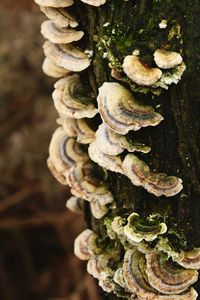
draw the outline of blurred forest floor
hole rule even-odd
[[[56,120],[57,116],[50,96],[53,86],[53,80],[47,78],[41,71],[41,66],[43,59],[42,47],[43,39],[40,34],[40,25],[44,17],[32,0],[0,0],[0,7],[0,300],[98,300],[99,298],[94,281],[86,272],[85,264],[79,261],[73,254],[73,240],[85,227],[83,217],[69,212],[64,206],[69,193],[66,189],[56,182],[46,167],[46,161],[48,154],[48,146],[53,132],[56,127]]]

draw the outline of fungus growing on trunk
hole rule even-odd
[[[124,228],[124,233],[127,238],[134,242],[138,243],[142,241],[142,240],[151,241],[155,240],[158,236],[163,234],[167,232],[167,227],[165,223],[160,223],[159,220],[154,217],[145,218],[145,219],[140,218],[139,214],[135,213],[132,213],[128,218],[128,223]]]
[[[41,11],[51,20],[58,26],[62,28],[65,27],[71,27],[73,28],[78,26],[78,22],[76,20],[66,9],[62,8],[58,8],[50,7],[40,6]]]
[[[123,68],[124,72],[131,80],[139,85],[150,86],[157,82],[161,77],[162,75],[162,71],[158,68],[151,68],[141,62],[139,57],[135,55],[129,55],[125,57],[123,64]]]
[[[84,87],[81,83],[80,78],[78,74],[73,74],[75,75],[68,76],[57,81],[54,85],[55,89],[52,95],[54,102],[56,108],[59,114],[63,117],[80,119],[81,118],[92,118],[99,112],[95,107],[94,103],[90,97],[87,93],[87,91],[84,91]]]
[[[41,26],[41,32],[45,39],[46,39],[55,44],[68,44],[79,40],[83,37],[84,33],[83,31],[77,31],[73,29],[65,28],[61,28],[56,25],[53,21],[49,20],[45,21],[44,21]]]
[[[159,124],[164,118],[158,113],[150,106],[145,106],[138,103],[130,92],[120,84],[112,82],[105,82],[99,89],[99,94],[97,98],[99,112],[103,120],[108,127],[117,133],[124,135],[128,133],[128,131],[132,130],[136,131],[143,127],[151,126],[155,126]]]
[[[153,173],[147,164],[138,158],[133,154],[128,154],[125,158],[122,165],[124,171],[126,175],[131,181],[135,186],[141,186],[149,192],[153,194],[158,197],[162,195],[167,197],[171,197],[179,193],[183,188],[181,179],[177,177],[173,176],[168,176],[163,173]]]

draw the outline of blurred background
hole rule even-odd
[[[44,17],[32,0],[0,0],[0,152],[0,287],[0,300],[95,300],[99,299],[94,280],[86,272],[86,266],[73,255],[73,239],[85,228],[83,216],[73,214],[66,210],[65,204],[69,194],[66,188],[57,183],[48,170],[46,164],[46,160],[48,156],[48,146],[53,132],[56,127],[56,120],[57,116],[50,96],[53,88],[53,81],[45,76],[40,69],[43,59],[42,47],[43,39],[40,34],[40,25]]]

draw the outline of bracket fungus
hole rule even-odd
[[[156,274],[155,283],[150,274],[152,272],[148,270],[151,268],[148,266],[149,262],[146,263],[145,255],[141,253],[135,249],[129,249],[125,254],[123,267],[123,271],[125,283],[128,290],[132,293],[137,295],[138,299],[143,300],[187,300],[193,300],[197,299],[197,293],[194,289],[190,287],[192,283],[196,281],[197,277],[196,271],[190,270],[191,274],[185,269],[180,273],[178,268],[173,268],[167,267],[165,270],[163,266],[164,275],[160,273],[160,265],[153,266],[153,272]],[[162,282],[163,286],[168,287],[161,292],[156,289],[160,282]],[[186,285],[183,291],[178,293],[173,291],[181,290],[182,285]],[[146,254],[147,262],[149,259],[149,254]],[[166,290],[171,292],[165,293]],[[160,263],[163,264],[162,260]],[[167,282],[170,281],[170,283]]]
[[[126,138],[126,137],[115,132],[109,128],[108,128],[103,122],[98,128],[95,135],[96,135],[96,142],[98,146],[99,150],[105,154],[112,155],[117,155],[121,154],[126,148],[129,152],[141,151],[139,152],[148,153],[151,149],[143,144],[138,143]]]
[[[112,274],[112,270],[108,267],[108,263],[110,259],[110,256],[106,254],[100,254],[98,255],[92,256],[89,260],[87,264],[87,269],[88,273],[92,275],[94,278],[98,279],[102,278],[100,277],[106,273],[108,274],[106,275],[110,275]]]
[[[89,260],[95,253],[95,249],[97,249],[96,242],[97,236],[92,230],[88,229],[86,229],[80,234],[78,236],[75,240],[74,243],[74,253],[79,259],[84,260]]]
[[[105,292],[109,293],[114,292],[115,286],[115,285],[112,278],[111,278],[104,273],[105,276],[101,276],[101,278],[99,280],[99,285]]]
[[[135,249],[131,249],[126,251],[124,258],[123,269],[124,278],[127,289],[132,293],[135,294],[140,297],[146,299],[153,299],[156,295],[155,291],[149,284],[147,276],[145,272],[145,258],[144,254],[141,253]]]
[[[83,31],[77,31],[73,29],[67,28],[61,28],[56,25],[53,21],[49,20],[45,21],[44,21],[41,26],[41,32],[45,39],[46,39],[53,43],[58,44],[68,44],[79,40],[83,37],[84,33]]]
[[[80,46],[79,41],[83,36],[85,32],[73,29],[79,25],[76,19],[70,12],[77,12],[78,2],[72,7],[74,0],[34,0],[49,20],[43,22],[41,26],[41,32],[46,40],[43,47],[46,58],[43,63],[43,71],[49,76],[60,79],[55,84],[55,89],[52,96],[59,115],[57,122],[60,126],[53,134],[49,149],[48,166],[55,178],[62,184],[68,184],[71,189],[72,197],[66,202],[66,207],[73,212],[82,213],[85,207],[85,200],[88,201],[92,218],[91,224],[97,226],[99,235],[88,229],[84,230],[76,239],[74,243],[74,254],[82,260],[88,260],[87,269],[92,276],[98,279],[99,284],[105,292],[112,292],[121,298],[140,300],[196,300],[198,295],[192,286],[197,280],[200,267],[200,248],[196,248],[191,251],[184,251],[168,253],[160,241],[168,239],[159,236],[167,233],[167,225],[160,221],[161,216],[157,214],[141,217],[135,212],[127,217],[127,206],[118,207],[111,192],[109,184],[110,177],[106,170],[120,173],[127,176],[135,186],[140,186],[157,197],[163,196],[170,197],[176,195],[183,189],[182,180],[178,177],[152,172],[147,164],[129,152],[148,153],[151,149],[126,135],[130,131],[136,131],[145,127],[158,125],[164,118],[155,111],[153,107],[144,105],[136,100],[132,92],[119,83],[113,82],[105,82],[100,86],[96,104],[93,80],[88,76],[91,86],[89,91],[88,83],[81,80],[86,74],[78,74],[90,67],[92,59],[91,50],[83,51],[71,43],[75,42]],[[155,94],[161,88],[167,89],[170,84],[179,82],[186,67],[180,53],[159,48],[154,53],[154,61],[157,67],[151,67],[143,63],[138,49],[124,58],[122,68],[119,61],[112,65],[112,76],[116,79],[135,87],[134,91],[147,92],[155,90]],[[81,7],[85,4],[98,7],[106,3],[106,0],[81,0]],[[162,20],[158,26],[162,29],[167,28],[167,21]],[[94,117],[99,113],[103,123],[99,126],[99,116]],[[83,26],[88,37],[86,22]],[[84,42],[86,46],[90,47],[86,38]],[[123,150],[129,153],[124,157]],[[107,27],[110,23],[106,22],[103,26]],[[136,87],[131,81],[136,84],[143,87]],[[154,241],[159,237],[159,242]],[[100,222],[94,219],[102,219]]]
[[[157,82],[161,77],[162,75],[162,71],[158,68],[151,68],[148,66],[142,63],[139,57],[135,55],[130,55],[126,56],[123,62],[123,70],[124,72],[131,80],[139,85],[150,86]]]
[[[195,289],[193,288],[191,288],[180,294],[165,295],[161,294],[157,294],[152,298],[150,299],[155,300],[196,300],[198,296],[198,295]],[[141,297],[141,296],[136,299],[134,298],[132,299],[139,300],[148,300],[151,298]]]
[[[46,57],[44,60],[42,67],[43,71],[46,75],[54,78],[58,78],[69,75],[72,73],[71,71],[67,70],[66,69],[56,65],[53,61]]]
[[[74,17],[64,8],[58,8],[50,7],[40,6],[41,11],[51,20],[58,26],[62,28],[63,27],[71,27],[73,28],[78,26],[78,23]]]
[[[109,208],[108,209],[107,205],[102,204],[97,200],[93,200],[90,202],[90,206],[92,214],[95,217],[93,218],[99,219],[103,218],[108,212]]]
[[[93,102],[87,94],[88,93],[83,91],[84,87],[81,83],[80,78],[78,74],[74,74],[65,78],[63,78],[58,81],[54,84],[55,89],[52,95],[54,102],[56,108],[59,114],[63,117],[77,118],[78,119],[86,117],[87,118],[93,118],[98,112]],[[85,93],[82,97],[83,93]]]
[[[106,0],[80,0],[85,3],[93,6],[97,6],[97,7],[102,5],[106,3]]]
[[[141,186],[149,192],[153,194],[158,197],[162,195],[169,197],[173,196],[179,193],[183,188],[181,179],[177,177],[173,176],[168,176],[163,173],[153,173],[147,164],[138,158],[133,154],[128,154],[125,158],[122,165],[124,171],[126,175],[131,181],[135,186]]]
[[[49,156],[50,160],[56,169],[59,174],[65,175],[65,174],[74,163],[79,162],[84,162],[89,160],[88,153],[84,150],[82,145],[76,142],[76,139],[67,137],[66,133],[64,131],[60,126],[59,128],[57,128],[52,137],[49,148]]]
[[[45,56],[52,60],[55,64],[73,72],[79,72],[89,67],[90,63],[90,61],[87,55],[83,52],[70,44],[55,44],[49,41],[46,41],[43,46]]]
[[[181,55],[177,52],[164,50],[165,49],[157,49],[154,53],[154,59],[156,64],[159,68],[166,69],[174,68],[176,66],[181,64],[183,60]]]
[[[176,260],[177,263],[185,268],[194,269],[199,270],[200,268],[200,248],[194,248],[193,250],[189,251],[181,251],[178,256],[178,258]]]
[[[56,167],[53,162],[52,162],[50,157],[48,157],[47,161],[47,165],[51,173],[57,181],[63,185],[67,185],[66,179],[62,172],[59,172],[56,168]]]
[[[69,198],[66,203],[66,207],[71,211],[75,213],[79,214],[83,213],[84,205],[84,200],[73,196]]]
[[[58,7],[56,8],[63,7],[67,7],[73,5],[74,1],[75,0],[34,0],[38,5],[50,7]]]
[[[53,176],[62,184],[67,184],[66,179],[66,173],[73,164],[79,161],[79,162],[84,161],[88,161],[89,159],[87,152],[83,149],[81,144],[77,143],[75,139],[67,137],[66,133],[65,133],[61,127],[60,127],[58,128],[57,128],[52,137],[49,148],[49,157],[47,161],[48,166]]]
[[[120,84],[112,82],[105,82],[99,89],[99,94],[97,98],[98,104],[99,112],[103,120],[108,127],[117,133],[124,135],[130,130],[136,131],[143,127],[151,126],[155,126],[159,124],[164,118],[158,113],[154,111],[153,107],[149,106],[144,106],[138,103],[130,92]]]
[[[161,293],[166,294],[178,294],[186,290],[194,283],[198,280],[198,271],[190,269],[186,269],[182,267],[172,263],[168,257],[164,252],[154,250],[146,255],[146,263],[147,265],[146,272],[151,286]]]
[[[74,118],[64,118],[60,117],[58,121],[58,124],[62,125],[63,128],[67,135],[71,137],[76,137],[78,142],[82,144],[88,144],[92,142],[92,141],[95,137],[95,132],[90,126],[87,118],[76,119]]]
[[[167,227],[165,223],[160,223],[158,219],[151,217],[143,219],[136,213],[132,213],[128,218],[128,223],[124,228],[124,233],[127,238],[134,242],[139,243],[143,240],[150,241],[151,241],[155,240],[158,236],[163,234],[167,232]]]
[[[124,279],[123,268],[118,268],[115,272],[113,279],[115,283],[116,283],[120,286],[125,289],[126,287],[125,281]]]
[[[111,155],[105,154],[99,150],[99,146],[96,139],[94,139],[90,144],[88,149],[88,153],[91,159],[99,165],[107,170],[111,170],[110,171],[119,173],[124,174],[122,167],[122,159],[118,156]]]
[[[58,125],[62,126],[63,129],[67,135],[67,136],[71,137],[75,137],[76,139],[77,135],[77,119],[73,118],[65,117],[60,116],[56,121]]]
[[[99,201],[101,205],[105,205],[113,201],[113,197],[110,191],[106,182],[105,171],[100,167],[92,162],[88,162],[84,163],[79,163],[72,167],[70,169],[67,175],[67,180],[68,184],[71,188],[71,192],[74,196],[82,198],[88,201]]]

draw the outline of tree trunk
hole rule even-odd
[[[144,216],[155,212],[165,216],[168,226],[168,237],[170,241],[177,250],[183,249],[187,250],[200,246],[200,158],[199,154],[200,114],[200,81],[198,72],[200,67],[200,24],[199,20],[200,12],[200,2],[196,0],[168,0],[164,1],[158,0],[131,0],[127,1],[117,0],[111,1],[107,0],[106,4],[97,8],[79,2],[75,4],[76,15],[79,17],[81,26],[85,34],[84,47],[93,51],[92,67],[83,73],[84,80],[88,78],[96,96],[99,88],[106,81],[115,81],[111,76],[111,71],[108,65],[109,60],[104,57],[104,52],[111,52],[115,59],[121,63],[126,55],[131,54],[133,50],[139,48],[144,59],[151,64],[154,51],[165,44],[169,44],[171,50],[181,52],[187,68],[180,82],[176,85],[172,84],[168,90],[163,90],[159,96],[134,90],[133,93],[138,100],[156,107],[158,112],[164,117],[164,121],[156,127],[142,129],[129,135],[136,137],[151,147],[151,152],[147,155],[140,154],[139,157],[150,165],[152,169],[180,177],[183,181],[183,190],[177,195],[173,197],[156,197],[142,189],[133,185],[128,178],[117,173],[109,172],[109,184],[114,195],[117,207],[114,214],[128,216],[131,212],[135,211]],[[101,221],[95,222],[86,216],[91,227],[101,228]],[[160,29],[158,25],[163,19],[167,21],[167,29]],[[105,299],[115,299],[114,296],[106,296]],[[130,84],[124,83],[126,87],[131,90]],[[110,37],[112,40],[111,44],[106,43]],[[200,292],[200,288],[198,286],[196,291]]]

